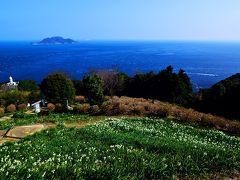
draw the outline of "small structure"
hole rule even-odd
[[[31,105],[34,109],[35,113],[40,113],[41,111],[41,100],[36,102]]]
[[[41,107],[46,107],[47,106],[47,102],[43,99],[40,100],[36,102],[31,105],[34,109],[35,113],[40,113],[41,111]]]
[[[9,83],[6,84],[9,86],[18,86],[18,83],[13,81],[13,79],[10,75],[9,79]]]
[[[19,83],[20,82],[14,82],[12,77],[10,75],[9,80],[9,82],[2,85],[1,88],[1,89],[6,90],[11,90],[16,89]]]

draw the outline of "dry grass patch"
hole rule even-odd
[[[156,100],[149,100],[141,98],[132,98],[123,96],[121,97],[114,96],[112,97],[107,97],[107,101],[102,104],[101,108],[102,112],[107,115],[128,115],[153,116],[171,118],[183,122],[199,124],[203,126],[213,127],[219,130],[240,134],[240,122],[235,120],[230,120],[222,117],[214,116],[210,114],[206,114],[190,109],[185,108],[175,105],[163,102]]]

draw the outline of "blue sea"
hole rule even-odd
[[[132,76],[137,73],[153,71],[158,72],[169,65],[173,66],[176,72],[182,67],[190,77],[195,89],[202,88],[206,88],[221,80],[234,74],[240,72],[240,43],[228,42],[197,42],[153,41],[83,41],[76,44],[68,45],[32,45],[31,42],[0,42],[0,82],[7,82],[10,75],[17,81],[29,79],[36,80],[39,84],[42,79],[50,73],[55,72],[62,71],[68,74],[73,79],[81,79],[85,74],[94,69],[117,69]]]

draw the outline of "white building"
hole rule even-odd
[[[14,82],[12,77],[10,75],[9,79],[9,83],[6,84],[9,86],[18,86],[18,82]]]
[[[9,82],[5,84],[4,83],[1,87],[1,89],[6,90],[12,90],[17,88],[19,82],[14,82],[12,77],[10,75],[9,80]]]

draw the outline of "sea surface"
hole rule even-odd
[[[6,82],[11,75],[16,81],[29,79],[36,80],[39,84],[42,79],[50,73],[55,72],[62,71],[69,74],[72,79],[81,79],[87,73],[92,70],[101,69],[117,69],[126,73],[132,76],[137,73],[153,71],[158,72],[169,65],[173,66],[176,73],[180,68],[185,70],[190,77],[195,89],[206,88],[221,80],[234,74],[240,72],[240,43],[234,42],[196,42],[152,41],[83,41],[76,44],[68,45],[32,45],[31,42],[0,42],[0,82]]]

